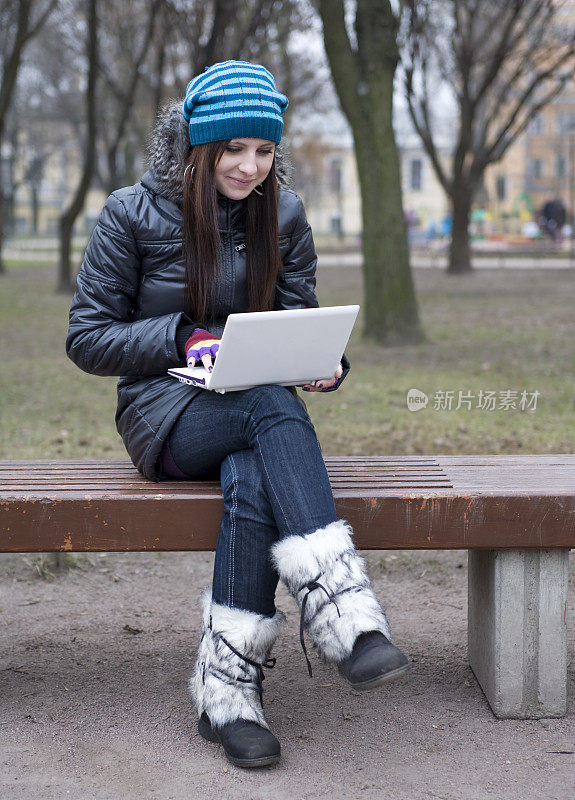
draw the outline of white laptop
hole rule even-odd
[[[266,384],[276,384],[288,386],[310,383],[321,379],[332,378],[343,354],[359,311],[358,305],[230,314],[227,319],[220,345],[211,374],[203,366],[170,368],[167,373],[184,383],[219,392],[238,391]]]

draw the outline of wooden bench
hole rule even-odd
[[[575,455],[539,455],[535,456],[474,456],[326,458],[339,516],[349,520],[355,531],[356,546],[361,549],[465,549],[469,551],[468,649],[470,664],[497,717],[536,718],[566,714],[567,661],[566,624],[568,553],[575,544]],[[0,461],[0,552],[103,551],[189,551],[214,549],[223,507],[219,483],[207,482],[148,482],[126,461],[69,460],[65,461]]]

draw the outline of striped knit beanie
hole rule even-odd
[[[189,137],[192,145],[235,138],[258,138],[280,143],[283,127],[282,113],[288,106],[288,98],[277,91],[272,74],[262,66],[240,61],[226,61],[206,68],[204,73],[196,77],[188,84],[183,105],[183,115],[189,125]]]

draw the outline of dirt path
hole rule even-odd
[[[107,554],[84,557],[84,567],[50,580],[41,580],[21,557],[3,556],[0,560],[0,800],[137,800],[158,799],[279,800],[361,799],[412,800],[528,800],[571,800],[575,795],[575,689],[573,629],[571,625],[569,713],[563,720],[499,721],[494,718],[466,662],[466,557],[464,553],[370,553],[368,558],[376,589],[386,604],[397,641],[413,660],[409,680],[370,693],[358,694],[346,687],[334,670],[314,662],[314,678],[310,681],[299,645],[296,614],[291,600],[282,590],[277,605],[288,613],[288,628],[275,652],[279,662],[265,681],[266,715],[282,744],[283,758],[278,766],[256,771],[239,771],[226,761],[218,745],[207,744],[198,736],[186,686],[193,663],[199,625],[197,596],[210,579],[212,556],[207,554]]]

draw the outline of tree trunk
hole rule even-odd
[[[449,262],[447,270],[448,274],[459,274],[468,273],[472,271],[469,231],[469,222],[472,200],[473,188],[468,184],[464,184],[455,188],[451,197],[452,203],[452,232],[449,255]]]
[[[67,293],[73,291],[73,285],[71,255],[71,243],[75,216],[68,213],[60,217],[59,226],[59,255],[60,259],[57,291]]]
[[[135,165],[135,154],[132,142],[129,140],[124,143],[123,153],[124,155],[124,175],[125,185],[132,185],[136,183],[137,179]]]
[[[0,85],[0,151],[4,140],[6,121],[18,75],[22,54],[28,34],[31,6],[30,0],[22,0],[19,4],[16,19],[17,23],[14,37],[11,43],[9,37],[4,44],[6,51],[2,56],[2,81]],[[3,255],[5,216],[5,209],[6,205],[3,187],[0,187],[0,275],[6,273]]]
[[[60,218],[60,259],[58,277],[57,291],[67,293],[72,291],[74,282],[72,275],[71,254],[71,242],[74,224],[84,205],[85,199],[94,173],[96,160],[96,87],[98,60],[97,35],[97,0],[90,0],[87,13],[88,19],[88,39],[87,46],[88,78],[86,96],[86,129],[84,162],[82,176],[72,201]]]
[[[362,240],[364,287],[363,314],[365,336],[388,345],[417,343],[423,340],[410,266],[406,223],[403,210],[399,158],[392,131],[379,130],[374,132],[367,123],[354,128],[355,149],[362,200]]]
[[[107,159],[108,169],[106,187],[106,194],[110,194],[117,189],[120,188],[121,183],[119,178],[117,165],[118,161],[118,142],[117,140],[107,152]]]
[[[0,275],[4,275],[7,271],[4,262],[3,255],[4,233],[4,225],[5,201],[4,194],[0,186]]]
[[[407,230],[403,209],[399,158],[392,122],[394,76],[398,58],[396,39],[398,23],[389,2],[374,3],[370,0],[358,0],[355,23],[358,50],[353,49],[346,30],[344,3],[331,0],[321,0],[319,7],[324,29],[324,43],[337,93],[353,133],[362,204],[362,235],[364,287],[363,313],[364,335],[382,344],[410,344],[423,340],[409,261]]]
[[[163,80],[166,56],[166,43],[170,29],[164,20],[164,36],[160,38],[158,45],[155,73],[156,84],[155,84],[153,96],[154,120],[156,120],[161,110],[163,99],[163,91],[164,87]]]
[[[118,156],[136,97],[137,87],[140,80],[143,65],[153,38],[158,15],[161,11],[161,0],[154,0],[150,4],[148,10],[148,17],[145,35],[138,52],[134,53],[129,80],[121,92],[122,101],[116,117],[117,126],[107,153],[108,170],[107,193],[110,194],[124,183],[125,173],[121,175],[118,166]]]
[[[38,235],[39,225],[39,215],[40,209],[39,196],[39,192],[37,184],[32,184],[31,189],[32,218],[32,231],[33,235]]]

